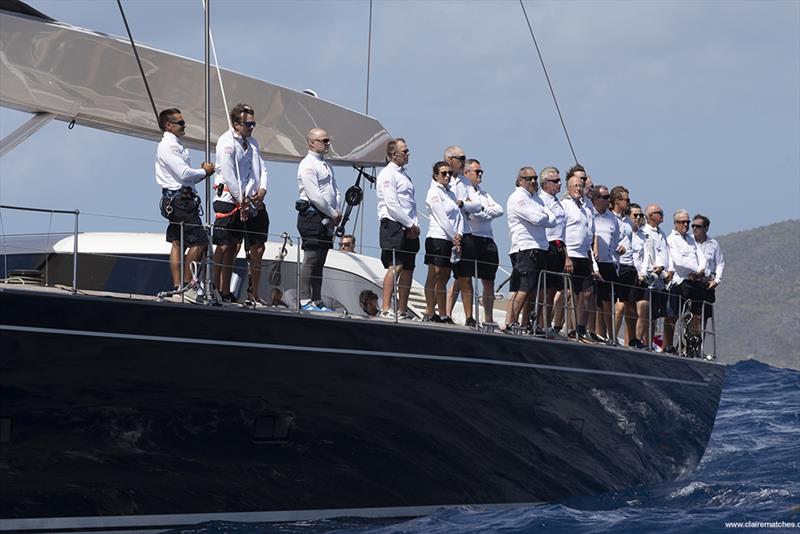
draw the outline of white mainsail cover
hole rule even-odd
[[[0,105],[21,111],[50,113],[57,119],[117,133],[159,141],[161,136],[129,41],[39,17],[0,9]],[[254,134],[266,159],[284,161],[298,161],[308,153],[304,135],[312,127],[325,128],[334,139],[329,161],[368,165],[385,165],[385,147],[391,136],[376,119],[315,97],[227,70],[222,70],[222,77],[229,105],[244,101],[255,108],[259,125]],[[203,150],[205,146],[204,117],[205,108],[204,99],[205,73],[203,63],[142,45],[136,44],[158,110],[173,107],[180,108],[188,124],[186,135],[181,141],[188,147]],[[211,92],[211,146],[228,127],[223,101],[215,72]]]

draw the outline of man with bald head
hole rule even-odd
[[[645,250],[649,267],[646,282],[651,291],[651,298],[652,306],[650,315],[653,320],[666,315],[666,297],[665,286],[671,282],[672,277],[669,248],[666,236],[659,227],[664,218],[663,209],[657,204],[651,204],[646,207],[645,213],[646,223],[641,229],[646,237]],[[652,323],[648,328],[648,337],[652,340]],[[671,342],[664,348],[671,348]]]
[[[480,212],[482,208],[480,199],[471,182],[464,174],[466,159],[463,149],[457,146],[448,146],[444,153],[445,162],[449,164],[454,174],[451,187],[456,197],[457,203],[462,212],[464,220],[464,229],[461,240],[461,260],[453,266],[453,274],[457,279],[457,283],[453,284],[447,303],[448,312],[450,316],[460,290],[465,313],[467,326],[475,326],[472,303],[473,295],[472,278],[476,276],[477,262],[476,264],[477,255],[476,246],[469,216]]]
[[[333,170],[326,162],[324,156],[330,151],[331,141],[327,132],[319,128],[312,128],[306,136],[308,152],[299,165],[297,175],[300,200],[295,203],[298,212],[297,227],[301,237],[301,247],[304,252],[304,256],[300,280],[300,293],[301,305],[321,307],[322,298],[321,290],[324,267],[328,251],[332,248],[334,231],[341,218],[341,198],[336,183]]]

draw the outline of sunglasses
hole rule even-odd
[[[245,126],[247,128],[251,129],[255,127],[257,123],[255,122],[257,121],[247,121],[241,122],[243,121],[238,121],[237,120],[238,124]]]
[[[175,124],[185,128],[186,124],[185,120],[180,120],[178,121],[167,121],[170,122],[171,124]]]
[[[663,217],[663,211],[659,210],[660,211],[655,211],[651,213],[654,215],[659,215]]]
[[[315,139],[312,141],[317,141],[322,143],[325,144],[330,144],[331,141],[330,138],[324,138],[322,139]]]
[[[690,221],[688,220],[674,220],[675,224],[689,224]]]
[[[466,156],[449,156],[449,158],[454,159],[460,160],[461,162],[465,162],[466,160]]]
[[[701,224],[693,224],[690,226],[694,229],[705,228],[705,226]]]
[[[644,214],[640,213],[636,213],[638,214],[632,214],[632,217],[637,218],[644,218]]]
[[[520,178],[525,180],[528,181],[534,181],[538,179],[538,175],[534,175],[530,176],[520,176]]]
[[[483,175],[484,173],[484,171],[482,170],[470,170],[466,172],[472,172],[476,173],[479,177]]]
[[[450,177],[454,176],[454,173],[451,171],[441,171],[437,173],[440,176],[450,176]]]
[[[601,195],[598,197],[604,200],[608,200],[610,199],[610,195]]]

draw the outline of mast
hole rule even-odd
[[[210,162],[211,131],[210,92],[210,62],[209,58],[210,48],[210,0],[204,0],[204,25],[205,33],[204,48],[205,104],[205,151],[204,162]],[[211,212],[212,205],[211,198],[211,175],[205,179],[205,222],[208,233],[208,243],[206,251],[205,272],[205,303],[211,303],[213,299],[213,289],[211,284],[213,261],[212,244],[213,229],[212,231]]]

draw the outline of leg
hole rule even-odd
[[[428,264],[428,271],[424,287],[425,298],[426,302],[426,313],[429,318],[433,316],[437,299],[436,297],[437,277],[437,272],[438,268],[432,264]]]
[[[624,311],[625,315],[624,319],[625,323],[625,335],[624,333],[625,346],[629,346],[632,340],[635,336],[636,322],[636,308],[634,303],[625,301],[624,304]]]
[[[218,289],[222,295],[228,295],[231,291],[230,286],[233,264],[236,253],[236,245],[220,245],[217,249],[221,249],[220,282]]]
[[[302,300],[312,299],[311,282],[318,255],[318,249],[310,249],[304,250],[304,254],[300,278],[300,295],[297,297]]]
[[[180,246],[180,241],[172,241],[169,260],[169,265],[171,274],[173,281],[173,285],[177,288],[180,282],[180,257],[183,252]]]
[[[648,300],[640,300],[636,302],[636,311],[637,315],[636,324],[636,337],[644,344],[649,347],[651,342],[650,336],[649,311],[649,304]]]
[[[494,296],[494,280],[481,280],[483,289],[482,302],[485,316],[484,319],[486,323],[494,323],[493,314],[493,309],[495,297]]]
[[[460,277],[456,280],[460,286],[462,301],[466,319],[469,319],[473,317],[473,292],[472,277]]]
[[[250,246],[250,274],[252,282],[252,293],[250,297],[257,300],[259,297],[259,288],[261,269],[263,254],[265,250],[265,245],[262,243],[256,244]]]
[[[528,298],[527,300],[528,293],[524,291],[517,291],[514,295],[512,302],[512,317],[515,321],[519,316],[520,312],[524,312],[524,310],[527,306]],[[523,315],[521,324],[527,324],[528,320],[528,315]]]
[[[407,307],[413,275],[413,270],[409,269],[410,270],[401,270],[399,277],[398,288],[398,313],[403,313],[407,312]]]
[[[435,298],[440,317],[450,317],[447,313],[447,293],[446,288],[451,272],[451,268],[442,266],[444,267],[436,267],[435,282]]]
[[[324,267],[329,249],[327,248],[323,248],[316,251],[316,256],[311,275],[310,285],[312,301],[317,302],[321,301],[322,297],[322,288]]]
[[[223,259],[223,255],[224,245],[217,245],[214,250],[212,258],[213,268],[213,274],[214,284],[217,289],[222,293],[221,278],[221,274]]]
[[[394,286],[396,274],[401,267],[397,267],[392,265],[387,268],[383,283],[383,302],[382,311],[389,311],[391,308],[391,304],[394,297]]]
[[[450,316],[460,293],[460,283],[457,282],[452,285],[451,290],[447,294],[447,316]],[[445,289],[446,287],[446,281],[445,282]]]
[[[187,281],[191,279],[191,271],[190,267],[191,263],[201,260],[205,252],[206,248],[205,246],[200,246],[196,245],[188,248],[185,259],[184,264],[184,281]]]
[[[675,323],[675,317],[664,317],[664,332],[663,347],[666,351],[667,348],[673,348],[673,343]]]
[[[518,316],[514,315],[513,305],[516,298],[517,292],[515,291],[509,294],[508,297],[506,309],[506,317],[505,322],[506,326],[511,323],[517,321]]]

